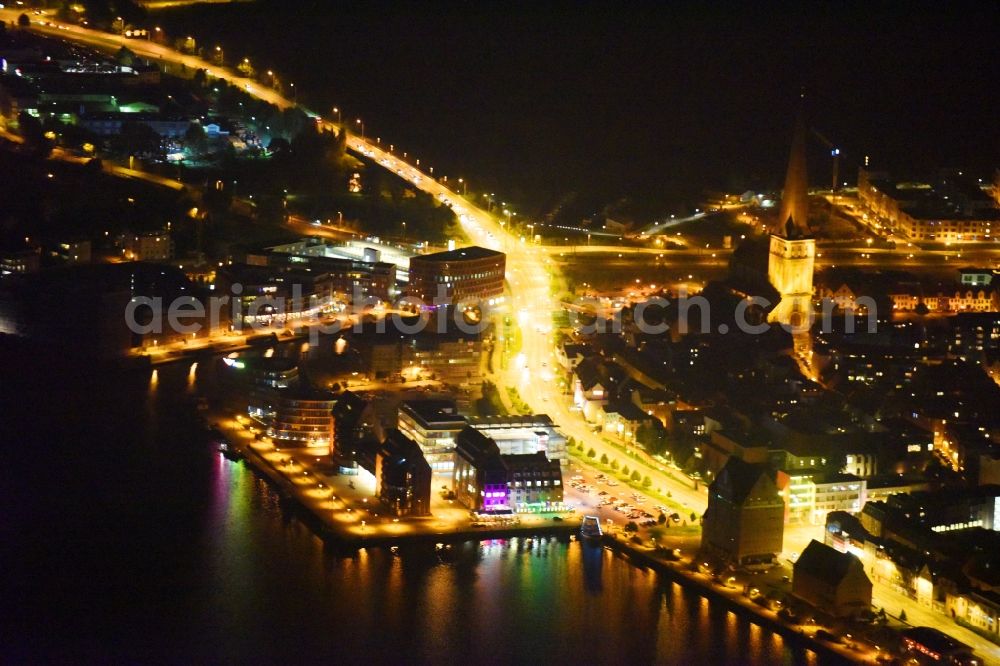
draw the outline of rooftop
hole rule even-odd
[[[748,463],[741,459],[734,456],[729,458],[725,465],[711,485],[711,492],[717,493],[734,504],[741,504],[747,500],[762,476],[770,477],[770,473],[766,465]],[[777,489],[773,482],[769,485],[776,493]]]
[[[469,246],[469,247],[413,257],[413,259],[428,262],[445,262],[500,257],[506,256],[503,253],[478,246]]]
[[[441,423],[452,423],[465,424],[465,418],[459,414],[454,400],[440,399],[427,399],[425,400],[408,400],[401,403],[400,410],[408,412],[424,424]]]
[[[479,417],[473,417],[469,419],[470,424],[477,429],[525,428],[546,428],[554,426],[551,419],[548,415],[542,414],[537,415],[499,415]]]
[[[493,439],[470,426],[466,426],[456,437],[456,453],[470,461],[478,468],[504,469],[504,467],[499,448]]]
[[[846,577],[856,561],[860,566],[860,561],[855,555],[840,551],[817,540],[812,540],[802,553],[794,565],[795,576],[801,571],[827,584],[835,586]]]

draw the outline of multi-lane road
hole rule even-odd
[[[498,376],[501,391],[510,386],[517,388],[524,401],[537,413],[549,413],[569,435],[611,458],[623,458],[622,454],[590,430],[579,415],[571,412],[559,397],[559,391],[551,381],[545,379],[553,350],[550,323],[551,312],[559,305],[550,291],[552,265],[545,248],[524,243],[499,220],[488,212],[471,204],[458,194],[399,158],[360,136],[349,134],[347,144],[349,149],[363,155],[451,207],[474,242],[507,253],[507,275],[511,290],[511,308],[518,318],[522,334],[523,363],[513,364]],[[204,69],[210,77],[222,79],[255,97],[283,109],[296,106],[295,102],[252,79],[240,76],[198,57],[181,53],[153,41],[125,39],[119,36],[77,25],[60,22],[45,14],[31,14],[32,29],[42,34],[98,49],[113,51],[125,45],[140,57],[175,66],[182,65],[190,70]],[[675,499],[699,513],[703,512],[706,502],[703,492],[696,492],[690,485],[676,482],[660,470],[643,465],[641,471],[652,478],[655,488],[669,489]],[[17,10],[0,10],[0,19],[14,23],[21,12]],[[339,125],[321,118],[320,123],[327,129],[339,129]]]
[[[1000,242],[995,246],[974,246],[928,249],[901,244],[894,249],[836,244],[827,244],[820,242],[817,249],[816,268],[843,266],[891,269],[904,271],[912,270],[949,272],[968,265],[991,267],[1000,263]],[[727,265],[732,253],[732,249],[710,248],[683,248],[667,250],[647,247],[616,245],[544,245],[545,251],[555,259],[563,261],[595,255],[600,255],[602,259],[658,258],[667,263],[688,263],[702,266]]]
[[[362,137],[350,133],[347,148],[370,159],[451,207],[474,243],[506,252],[511,314],[517,319],[523,345],[516,361],[496,375],[501,391],[513,386],[535,413],[549,413],[565,432],[590,448],[635,468],[637,463],[590,429],[578,412],[572,412],[554,382],[551,313],[559,305],[549,288],[557,268],[553,261],[558,254],[606,251],[634,255],[661,254],[665,257],[714,263],[726,261],[727,253],[720,249],[715,257],[703,250],[684,249],[667,251],[613,246],[545,247],[523,242],[497,218],[404,161]],[[197,57],[183,54],[153,41],[126,40],[118,36],[76,25],[60,23],[45,15],[31,15],[34,31],[103,50],[114,50],[126,44],[136,55],[166,64],[204,70],[212,77],[222,79],[254,96],[282,109],[297,105],[277,91]],[[992,250],[921,251],[831,247],[820,250],[819,264],[892,267],[938,266],[945,269],[971,263],[995,263],[1000,253]],[[690,482],[655,465],[641,464],[640,473],[651,476],[653,487],[668,490],[676,501],[700,514],[706,506],[705,488],[696,491]],[[0,10],[0,19],[16,22],[19,10]],[[325,128],[338,130],[339,126],[326,119],[318,120]]]

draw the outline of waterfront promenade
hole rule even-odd
[[[797,624],[781,618],[777,612],[750,599],[743,591],[747,585],[746,575],[724,581],[715,581],[711,574],[700,571],[692,557],[682,557],[676,560],[670,560],[663,557],[671,548],[649,548],[611,536],[605,536],[605,543],[613,549],[625,553],[633,565],[652,568],[685,585],[697,589],[701,595],[713,601],[722,602],[735,612],[749,617],[766,628],[781,634],[787,638],[808,644],[822,655],[853,663],[879,663],[879,658],[887,656],[876,646],[863,640],[850,640],[840,644],[816,638],[815,632],[824,628],[816,624]]]
[[[558,514],[562,521],[553,521],[554,514],[517,515],[517,523],[473,528],[468,510],[441,497],[432,490],[432,517],[396,519],[383,512],[377,499],[361,486],[358,476],[328,475],[320,468],[327,450],[305,448],[283,449],[270,442],[256,439],[250,419],[218,415],[213,421],[237,453],[260,474],[272,482],[282,495],[295,501],[304,512],[307,521],[321,538],[330,538],[344,547],[391,546],[415,539],[432,540],[444,544],[457,541],[561,534],[575,538],[582,517],[578,514]],[[706,598],[724,602],[735,612],[752,617],[764,627],[813,646],[821,653],[852,662],[875,663],[880,652],[869,643],[857,640],[846,644],[820,642],[813,636],[819,625],[798,625],[785,621],[776,612],[750,599],[744,592],[750,584],[742,578],[717,583],[709,574],[698,571],[695,545],[690,536],[664,537],[655,549],[608,534],[604,540],[606,546],[623,553],[634,565],[653,568],[685,585],[696,589]],[[675,548],[683,552],[677,561],[668,560],[663,556]]]
[[[228,441],[230,446],[261,474],[270,480],[283,495],[296,501],[320,536],[333,538],[346,545],[396,544],[407,539],[437,539],[446,540],[512,537],[533,534],[570,534],[578,531],[581,518],[574,512],[534,514],[517,514],[509,521],[481,527],[474,527],[468,510],[453,500],[444,499],[436,486],[432,488],[430,517],[394,517],[383,508],[357,475],[330,474],[325,466],[327,449],[281,448],[266,439],[258,440],[251,429],[256,427],[247,418],[216,415],[212,421]]]

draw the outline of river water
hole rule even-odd
[[[572,662],[619,663],[817,663],[816,656],[649,570],[637,568],[609,550],[555,538],[467,542],[440,554],[433,544],[404,545],[396,555],[384,549],[343,550],[322,543],[245,463],[228,461],[210,447],[188,396],[213,384],[217,368],[205,361],[193,373],[186,364],[160,369],[153,383],[146,373],[101,372],[87,366],[54,365],[28,379],[32,359],[8,363],[0,380],[0,408],[3,415],[2,634],[3,655],[13,660],[196,662],[236,661],[264,663],[334,660],[338,663]]]

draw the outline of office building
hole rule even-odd
[[[476,513],[511,513],[507,482],[507,471],[496,443],[487,436],[472,427],[467,426],[456,436],[455,463],[453,473],[453,489],[459,502]]]
[[[507,415],[470,418],[469,424],[496,442],[502,455],[533,454],[541,451],[549,460],[557,460],[563,465],[568,464],[565,436],[557,430],[550,417],[543,414],[537,415]]]
[[[508,494],[510,505],[517,512],[562,510],[563,493],[561,469],[559,461],[549,460],[541,450],[535,453],[500,455],[507,470]]]
[[[458,413],[456,402],[449,400],[409,400],[399,405],[397,428],[405,435],[417,443],[434,474],[443,474],[451,479],[455,463],[455,438],[466,425],[466,419]]]
[[[494,305],[503,299],[506,256],[500,252],[475,246],[425,255],[414,256],[410,259],[409,280],[409,294],[419,299],[428,307],[435,305],[434,301],[439,295],[448,299],[448,304],[468,303],[473,304]]]
[[[557,511],[564,509],[561,467],[559,461],[548,459],[543,452],[503,455],[495,441],[472,426],[467,426],[457,435],[453,484],[457,499],[465,506],[478,513],[499,514],[518,512]]]
[[[383,504],[396,516],[425,516],[430,514],[431,469],[417,444],[396,429],[390,429],[378,450],[375,462],[376,494]]]

